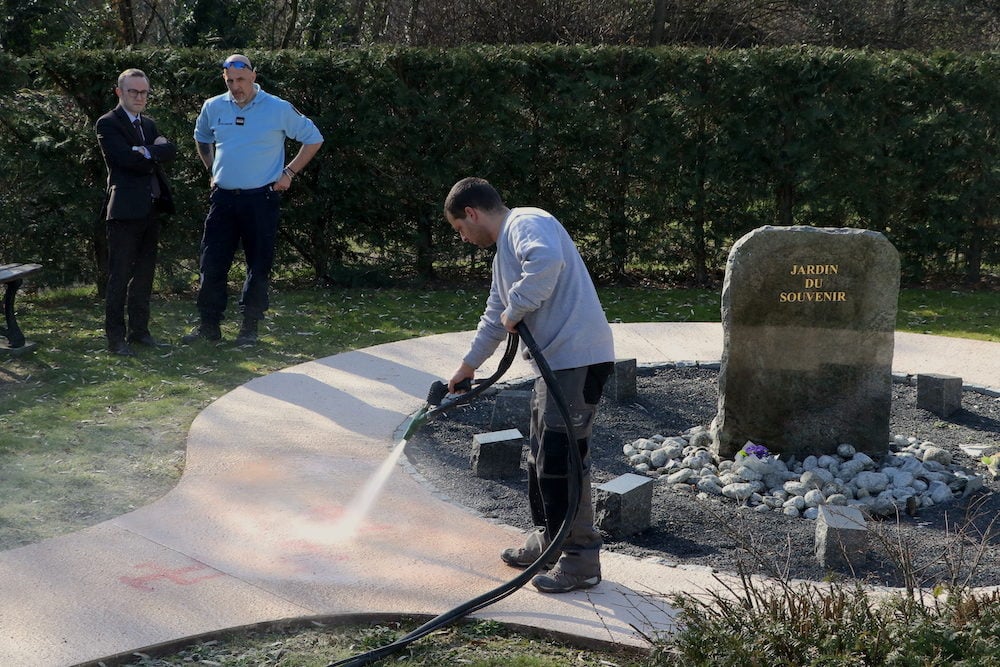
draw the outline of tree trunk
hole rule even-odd
[[[779,160],[777,172],[778,181],[776,185],[776,201],[778,224],[784,226],[792,226],[794,218],[793,213],[796,187],[794,169],[789,165],[787,157],[783,160]],[[789,146],[792,142],[794,133],[791,125],[794,121],[786,120],[783,129],[782,140],[782,146]]]
[[[790,226],[794,224],[794,217],[793,213],[795,190],[795,184],[788,175],[782,174],[776,188],[776,204],[778,221],[778,225],[785,226]]]
[[[281,49],[289,49],[292,41],[298,20],[299,6],[298,0],[290,0],[290,15],[286,30],[285,31],[281,41]]]
[[[419,0],[411,0],[408,14],[405,38],[407,45],[412,46],[419,46],[418,41],[415,36],[416,28],[416,19],[418,14],[419,4]]]
[[[362,41],[363,27],[365,21],[367,0],[356,0],[354,4],[353,17],[353,32],[352,43],[356,45],[360,45]]]
[[[137,34],[135,22],[135,15],[131,0],[116,0],[115,4],[121,26],[121,35],[123,46],[132,46],[137,44]]]
[[[666,14],[666,0],[654,0],[654,4],[652,24],[649,45],[652,46],[657,46],[662,45],[665,26]]]

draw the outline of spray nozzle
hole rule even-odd
[[[426,400],[427,404],[434,406],[440,405],[442,401],[448,393],[448,389],[447,385],[440,381],[436,381],[431,384]]]
[[[440,381],[435,381],[430,387],[426,402],[432,406],[440,406],[445,399],[449,394],[448,385]],[[456,385],[456,390],[460,392],[466,392],[471,390],[472,386],[472,380],[467,378]]]

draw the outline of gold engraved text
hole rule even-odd
[[[779,293],[779,303],[785,303],[808,302],[847,302],[847,293],[844,291],[823,291],[821,292],[783,292]]]
[[[837,275],[839,272],[839,265],[827,264],[808,264],[802,265],[793,263],[790,275],[814,276],[821,275]]]

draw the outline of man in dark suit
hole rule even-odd
[[[105,327],[110,353],[123,356],[135,355],[130,343],[154,347],[163,345],[151,335],[149,328],[150,302],[160,229],[159,215],[173,213],[174,207],[169,186],[161,165],[176,158],[176,146],[159,133],[153,120],[144,114],[150,91],[149,78],[139,69],[127,69],[119,75],[115,92],[120,104],[97,120],[95,129],[108,171],[107,190],[101,216],[106,221],[109,253],[106,299]],[[127,328],[125,319],[126,309],[128,316]]]

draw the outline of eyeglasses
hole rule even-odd
[[[226,69],[230,68],[243,69],[253,70],[253,67],[248,63],[241,61],[229,61],[223,63],[222,67]]]
[[[126,91],[129,96],[134,97],[149,97],[152,92],[148,89],[143,90],[131,89],[127,89]]]

